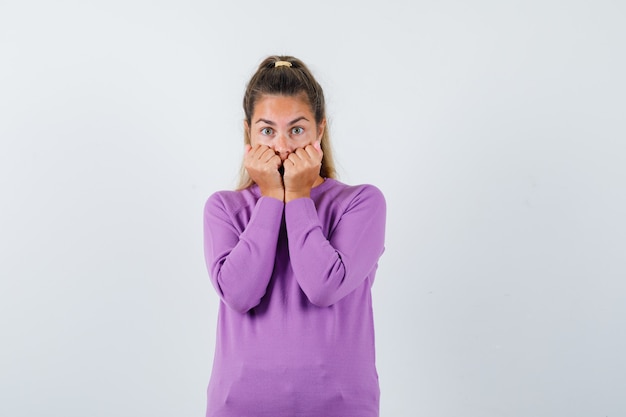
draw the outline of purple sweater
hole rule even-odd
[[[204,220],[206,261],[211,280],[220,297],[215,354],[212,374],[208,388],[207,417],[373,417],[379,414],[379,388],[376,368],[371,290],[379,258],[383,252],[386,211],[384,196],[372,185],[350,186],[327,178],[324,183],[312,189],[311,198],[296,199],[286,204],[276,199],[261,196],[257,185],[241,191],[224,191],[213,194],[206,202]]]

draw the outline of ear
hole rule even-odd
[[[250,128],[248,122],[244,118],[243,122],[244,132],[244,143],[247,144],[251,144],[250,133]]]
[[[318,139],[320,142],[326,127],[326,119],[323,119],[318,125],[317,127],[318,131]]]

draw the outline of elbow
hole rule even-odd
[[[255,303],[248,303],[232,300],[228,300],[224,299],[225,304],[232,310],[243,315],[247,313],[259,303],[253,304]]]
[[[245,314],[255,307],[259,305],[260,301],[260,298],[254,297],[247,297],[228,295],[222,293],[222,300],[230,309],[235,311],[241,314]]]
[[[261,300],[265,294],[265,291],[256,291],[252,288],[243,288],[228,286],[218,280],[217,283],[217,291],[225,305],[231,309],[239,313],[244,314],[260,304]]]
[[[338,302],[345,294],[345,270],[342,264],[335,264],[331,271],[321,275],[326,277],[323,281],[314,276],[309,276],[307,280],[302,280],[300,285],[308,300],[315,306],[325,308],[330,307]]]
[[[336,289],[334,290],[324,286],[311,290],[305,291],[308,300],[314,305],[318,307],[325,308],[330,307],[336,303],[339,299]]]

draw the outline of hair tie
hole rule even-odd
[[[292,63],[287,61],[276,61],[275,64],[275,68],[281,66],[283,66],[292,67]]]

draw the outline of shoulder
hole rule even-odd
[[[385,200],[384,196],[381,190],[377,187],[375,185],[369,184],[349,185],[333,179],[327,179],[329,182],[328,192],[336,196],[343,196],[347,198],[354,198],[358,196],[380,200]]]
[[[256,191],[256,187],[254,186],[246,189],[233,191],[231,190],[226,190],[218,191],[209,196],[206,201],[204,209],[205,213],[217,211],[223,211],[234,214],[247,207],[254,206],[260,197]]]
[[[371,207],[379,207],[384,209],[386,205],[385,197],[382,191],[374,185],[370,184],[349,185],[334,179],[327,179],[326,187],[320,191],[318,200],[321,205],[329,204],[336,207],[339,206],[344,210],[348,210],[352,207],[365,205]]]

